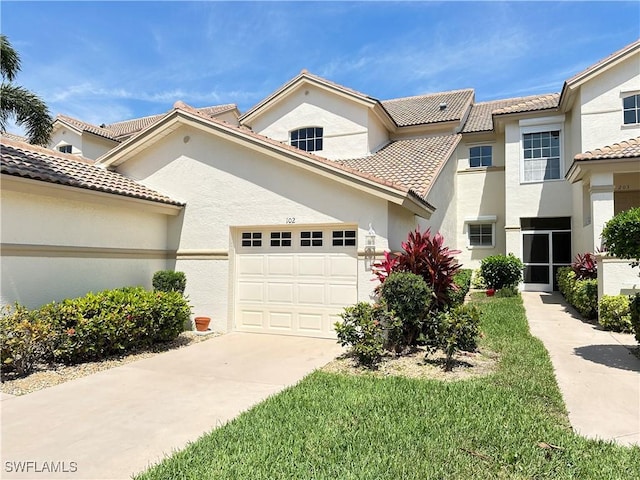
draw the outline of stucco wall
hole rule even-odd
[[[632,268],[629,260],[625,260],[609,257],[605,255],[597,255],[598,281],[598,295],[600,299],[604,295],[616,295],[623,294],[628,295],[636,292],[640,292],[640,270],[638,267]]]
[[[228,258],[230,250],[229,227],[247,225],[284,225],[289,221],[297,225],[304,224],[350,222],[358,225],[359,249],[363,249],[370,222],[378,235],[377,246],[381,249],[386,246],[388,237],[387,202],[371,195],[240,145],[232,143],[218,137],[184,126],[131,160],[118,167],[120,171],[161,192],[171,192],[172,197],[187,202],[184,214],[172,221],[170,237],[175,237],[178,251],[177,268],[187,273],[187,293],[196,313],[212,312],[212,316],[220,318],[216,327],[230,318],[229,299],[230,280]],[[367,301],[374,286],[367,273],[367,278],[360,281],[359,298]],[[206,258],[192,260],[187,257],[199,252]]]
[[[640,52],[594,77],[581,86],[582,110],[582,152],[605,146],[620,141],[629,139],[640,135],[640,125],[623,125],[622,98],[631,94],[640,93]]]
[[[57,129],[52,133],[49,144],[50,148],[57,150],[60,145],[71,145],[73,154],[82,154],[82,139],[80,134],[73,130],[66,128]]]
[[[5,180],[1,194],[1,212],[2,268],[1,299],[3,304],[18,302],[32,308],[51,301],[83,295],[88,292],[131,285],[150,287],[153,272],[167,267],[166,237],[167,229],[166,215],[144,211],[136,207],[112,204],[103,196],[98,196],[92,203],[90,194],[71,199],[62,188],[55,191],[57,196],[36,194],[30,185],[30,193],[8,189]]]
[[[333,159],[342,158],[357,158],[371,153],[369,147],[380,143],[381,129],[370,125],[369,108],[354,101],[350,101],[315,86],[305,85],[292,93],[250,123],[254,131],[271,138],[285,143],[289,143],[289,132],[300,128],[317,126],[324,128],[323,150],[319,154],[324,157]]]

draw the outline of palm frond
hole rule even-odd
[[[37,96],[25,88],[9,84],[3,83],[0,87],[0,131],[6,132],[6,122],[10,116],[15,117],[16,124],[26,127],[26,135],[30,143],[40,145],[46,146],[49,141],[53,124],[53,120],[49,112],[47,105]]]

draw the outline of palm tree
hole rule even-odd
[[[0,70],[2,81],[0,88],[0,132],[6,132],[6,123],[9,117],[14,117],[17,125],[24,125],[29,142],[35,144],[46,146],[50,138],[53,120],[45,103],[36,95],[24,88],[11,83],[15,78],[20,69],[20,59],[18,54],[12,46],[5,35],[0,35]]]

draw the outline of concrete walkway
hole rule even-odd
[[[640,360],[632,354],[626,346],[638,346],[635,338],[629,334],[619,334],[602,330],[598,325],[584,320],[569,306],[560,294],[524,292],[523,299],[532,334],[542,340],[550,355],[558,383],[567,407],[571,424],[576,432],[587,437],[613,441],[625,445],[640,444]]]
[[[72,479],[127,479],[209,431],[225,423],[253,405],[297,382],[313,370],[327,363],[343,351],[335,340],[266,335],[231,333],[197,344],[109,370],[23,396],[4,395],[0,404],[2,417],[1,478]],[[19,467],[18,462],[28,465],[29,474],[11,472]],[[59,473],[48,473],[53,467],[57,468]]]

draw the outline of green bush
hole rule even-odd
[[[388,314],[383,307],[364,302],[360,302],[353,306],[346,307],[341,315],[343,321],[335,323],[335,328],[338,339],[342,346],[349,346],[351,353],[355,355],[360,364],[369,367],[376,366],[384,352],[384,344],[385,340],[383,326],[386,322]]]
[[[509,286],[511,287],[504,287],[500,289],[495,292],[495,296],[499,298],[515,297],[520,295],[520,293],[517,287]]]
[[[471,283],[471,287],[475,289],[478,289],[483,290],[487,288],[486,283],[483,277],[480,269],[477,269],[473,271],[473,273]]]
[[[603,243],[609,253],[619,258],[632,260],[632,265],[637,267],[640,262],[640,207],[636,207],[619,213],[606,223],[602,232]]]
[[[451,370],[453,356],[458,350],[469,351],[474,351],[477,347],[477,341],[479,333],[480,311],[475,305],[461,305],[445,312],[441,312],[433,317],[437,325],[437,335],[427,341],[427,350],[432,352],[438,349],[444,350],[446,356],[445,370]]]
[[[636,340],[640,343],[640,293],[636,293],[630,296],[629,301],[630,319],[635,335]]]
[[[471,269],[461,269],[454,275],[453,280],[454,286],[455,284],[458,290],[450,289],[449,295],[450,307],[454,307],[463,304],[466,296],[469,291],[471,283],[471,279],[473,272]]]
[[[603,295],[598,304],[599,308],[598,322],[604,329],[619,332],[632,332],[633,329],[631,319],[629,301],[629,296],[623,295],[617,295],[613,296],[607,295]]]
[[[397,340],[394,350],[398,351],[415,344],[420,334],[423,322],[433,302],[433,292],[422,276],[409,272],[395,272],[390,274],[380,288],[380,294],[383,304],[392,315],[400,320],[402,332],[398,335],[392,332],[391,338]]]
[[[584,318],[593,319],[597,317],[598,304],[597,291],[597,279],[588,279],[578,280],[575,273],[571,267],[563,267],[558,269],[557,278],[560,292],[566,299]]]
[[[152,284],[155,290],[166,292],[176,291],[183,294],[186,287],[186,277],[184,272],[169,270],[162,270],[157,272],[153,275]]]
[[[54,335],[51,325],[39,318],[35,312],[31,311],[20,305],[16,304],[14,308],[6,307],[0,318],[0,359],[3,371],[13,371],[20,375],[25,375],[31,372],[36,363],[50,360]]]
[[[522,262],[512,254],[506,255],[496,255],[487,257],[482,260],[480,271],[487,288],[497,290],[506,287],[517,287],[522,279],[522,273],[524,266]]]

